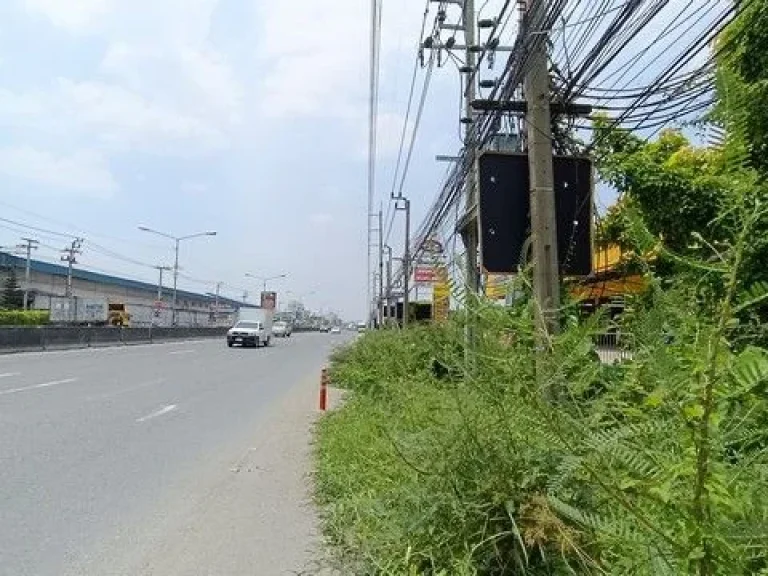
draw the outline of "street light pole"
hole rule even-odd
[[[172,326],[177,326],[177,289],[179,266],[179,258],[180,238],[175,238],[175,257],[173,281],[172,310]]]
[[[282,274],[274,276],[268,277],[262,277],[258,276],[248,273],[245,274],[246,277],[261,281],[263,284],[263,292],[267,292],[268,282],[274,280],[287,278],[288,274]]]
[[[153,229],[145,226],[138,226],[139,230],[150,233],[155,234],[174,241],[175,245],[175,261],[173,269],[174,273],[172,305],[172,326],[177,326],[177,290],[179,267],[179,250],[181,241],[204,236],[216,236],[218,232],[212,231],[202,232],[180,237],[159,231]]]

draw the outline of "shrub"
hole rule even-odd
[[[0,326],[33,326],[44,325],[49,322],[49,312],[33,310],[26,311],[20,310],[0,310]]]

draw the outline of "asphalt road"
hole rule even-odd
[[[228,349],[223,340],[62,352],[39,353],[0,357],[0,574],[4,576],[93,575],[220,576],[287,574],[301,572],[313,557],[314,519],[305,499],[309,429],[315,404],[319,370],[335,345],[347,338],[324,334],[296,335],[267,349]]]

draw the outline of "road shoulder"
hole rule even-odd
[[[316,414],[316,379],[308,379],[289,393],[260,427],[251,447],[229,469],[226,476],[199,501],[188,518],[144,561],[138,574],[157,576],[225,575],[232,576],[260,574],[272,575],[313,573],[320,547],[317,518],[312,502],[309,476],[311,464],[311,433]]]

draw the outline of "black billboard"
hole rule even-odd
[[[530,192],[528,155],[485,151],[478,159],[479,171],[479,219],[483,268],[489,273],[504,274],[516,273],[524,260],[522,252],[530,233]],[[587,158],[556,156],[554,160],[554,174],[559,265],[561,274],[575,276],[589,274],[592,270],[593,171],[591,161]]]

